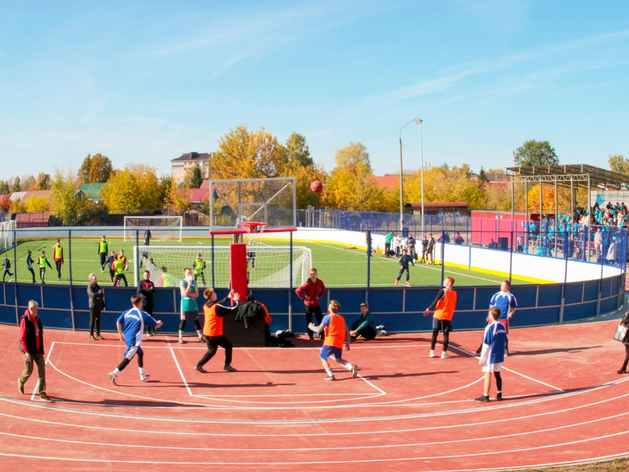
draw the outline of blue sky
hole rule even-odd
[[[119,169],[132,162],[153,164],[160,174],[170,172],[170,161],[187,151],[212,152],[223,134],[245,122],[253,129],[263,126],[283,142],[294,130],[306,136],[312,157],[329,171],[334,167],[334,151],[353,141],[366,145],[376,175],[399,172],[398,136],[403,125],[416,117],[422,119],[424,161],[431,166],[470,164],[473,170],[512,166],[511,150],[529,139],[549,140],[563,164],[587,163],[608,169],[608,154],[628,154],[629,2],[469,0],[417,1],[311,1],[1,2],[0,19],[0,178],[78,168],[87,154],[104,153]],[[402,130],[405,170],[420,168],[420,128],[412,123]]]

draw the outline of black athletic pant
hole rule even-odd
[[[216,353],[218,346],[224,347],[225,352],[225,365],[231,364],[232,360],[233,345],[229,339],[223,335],[218,336],[206,337],[205,338],[208,349],[201,359],[198,363],[199,367],[205,365],[208,361],[212,359]]]
[[[127,286],[128,286],[127,280],[125,274],[116,274],[114,280],[114,286],[117,285],[120,280],[123,280],[126,287]]]
[[[401,278],[404,272],[406,272],[406,281],[408,282],[410,279],[410,275],[409,268],[408,267],[400,269],[397,279],[399,281]]]
[[[626,356],[624,360],[623,364],[620,370],[621,371],[623,372],[626,371],[627,366],[629,362],[629,344],[625,344]]]
[[[321,324],[323,316],[321,309],[319,305],[314,307],[306,305],[305,310],[307,325],[309,325],[313,320],[313,314],[317,321],[317,326]],[[312,330],[308,329],[308,334],[310,339],[313,339],[314,333]],[[322,331],[321,336],[323,340],[324,336]]]
[[[56,269],[58,273],[58,278],[61,278],[61,273],[62,261],[60,260],[56,260],[55,263]]]
[[[104,270],[105,264],[107,257],[107,253],[99,253],[100,259],[100,261],[101,269]]]
[[[9,270],[4,270],[3,277],[3,283],[5,280],[5,278],[8,273],[10,275],[8,276],[13,276],[13,272],[12,274]]]
[[[194,280],[196,284],[198,278],[201,277],[202,283],[204,285],[206,285],[205,277],[203,272],[195,274],[194,275]]]
[[[372,327],[368,326],[357,332],[357,335],[361,336],[367,340],[371,340],[375,339],[377,333]],[[357,326],[352,328],[352,330],[355,330]]]
[[[126,358],[124,358],[122,362],[117,367],[119,371],[123,371],[130,362],[130,359]],[[143,368],[143,353],[136,353],[138,367]]]
[[[449,344],[449,331],[443,333],[443,351],[447,351]],[[437,338],[438,336],[439,330],[437,329],[438,330],[433,330],[431,342],[431,350],[435,350]]]
[[[100,327],[101,313],[101,309],[96,307],[90,307],[90,325],[89,323],[90,335],[93,336],[94,334],[94,328],[96,328],[96,334],[100,336]]]
[[[185,327],[187,320],[185,319],[180,320],[179,331],[183,332],[185,329]],[[197,331],[200,331],[201,329],[200,322],[197,318],[196,320],[193,320],[193,322]]]
[[[35,273],[33,269],[34,268],[29,268],[27,269],[31,272],[32,276],[32,283],[36,283],[36,278]]]

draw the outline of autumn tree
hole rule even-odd
[[[165,206],[169,209],[173,210],[176,214],[182,214],[186,211],[192,208],[192,205],[189,198],[186,193],[186,188],[179,189],[174,181],[171,181],[171,185],[167,193],[165,200]]]
[[[365,147],[360,143],[351,142],[341,149],[336,151],[335,160],[336,165],[329,177],[325,194],[325,203],[332,208],[360,211],[375,211],[378,196],[380,191],[371,182],[372,172],[369,156]]]
[[[554,148],[546,141],[538,142],[534,140],[527,141],[521,146],[517,148],[514,154],[514,163],[518,166],[532,166],[555,165],[559,164],[559,159],[555,152]]]
[[[148,210],[159,208],[161,203],[159,198],[160,194],[159,182],[154,168],[146,165],[136,164],[130,164],[124,170],[116,171],[103,188],[102,193],[102,201],[111,211],[123,213],[136,213]]]
[[[610,154],[608,160],[611,171],[619,173],[629,177],[629,159],[624,158],[622,154]]]
[[[46,197],[40,197],[32,196],[25,202],[26,208],[26,212],[31,213],[36,213],[49,211],[51,204],[50,198]]]
[[[51,177],[48,173],[40,172],[36,178],[35,187],[36,190],[50,190],[51,186]]]
[[[81,201],[75,197],[75,193],[81,183],[73,172],[65,170],[57,170],[53,178],[51,186],[52,194],[51,209],[56,211],[63,225],[74,225],[78,224],[80,211],[83,205]]]
[[[28,191],[37,190],[36,187],[36,180],[34,176],[32,175],[23,175],[21,179],[21,183],[20,185],[22,189],[22,191]]]
[[[313,167],[314,162],[310,155],[309,149],[304,136],[294,131],[287,140],[285,144],[287,165],[294,168],[295,166],[308,167]]]
[[[6,195],[10,194],[10,187],[8,181],[4,180],[0,180],[0,195]]]
[[[12,210],[12,202],[10,199],[10,195],[6,194],[2,194],[1,196],[0,194],[0,212],[11,212]]]
[[[93,156],[89,155],[85,158],[78,172],[80,180],[84,183],[106,183],[113,174],[113,166],[111,160],[107,157],[99,153],[98,153]]]

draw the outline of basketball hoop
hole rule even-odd
[[[245,229],[245,233],[248,241],[247,245],[251,247],[260,245],[263,233],[267,224],[263,222],[246,222],[241,224],[241,228]]]

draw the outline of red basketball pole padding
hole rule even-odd
[[[242,243],[230,243],[230,288],[236,293],[238,293],[243,301],[246,297],[248,288],[247,283],[247,245]]]

